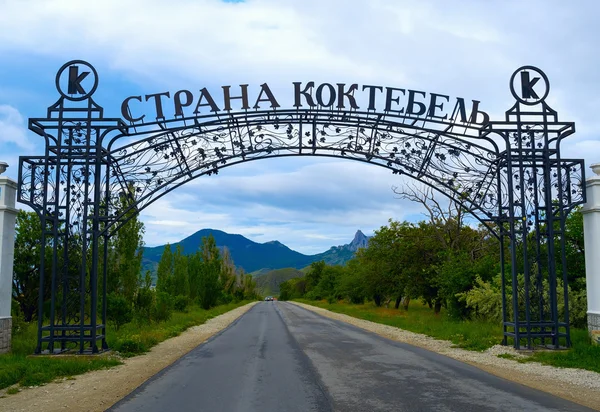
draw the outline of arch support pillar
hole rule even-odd
[[[6,176],[0,176],[0,354],[9,352],[11,347],[11,331],[12,327],[11,308],[13,276],[14,246],[15,238],[15,227],[17,212],[15,205],[17,183]],[[0,161],[0,174],[5,170],[8,165]]]
[[[587,197],[587,201],[582,209],[584,225],[584,235],[585,251],[586,273],[587,297],[588,309],[587,313],[588,319],[588,329],[592,338],[596,343],[600,344],[600,237],[600,162],[591,166],[595,175],[586,180]]]

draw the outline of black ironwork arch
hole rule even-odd
[[[574,132],[574,123],[559,121],[556,113],[544,102],[549,90],[537,93],[529,74],[539,74],[549,89],[547,76],[531,65],[518,69],[511,79],[511,90],[517,101],[503,121],[480,124],[430,116],[418,116],[389,111],[380,112],[324,108],[229,111],[139,123],[104,117],[104,110],[91,99],[98,83],[97,73],[89,63],[74,60],[60,68],[56,82],[61,98],[48,109],[47,117],[30,119],[29,128],[46,140],[44,155],[21,157],[19,171],[19,201],[32,207],[39,214],[43,230],[41,243],[53,253],[41,262],[41,270],[50,272],[51,291],[49,325],[43,325],[43,296],[41,292],[37,353],[63,351],[75,347],[79,352],[108,350],[106,342],[106,292],[108,243],[111,235],[127,220],[131,208],[138,212],[160,197],[191,180],[243,162],[274,157],[297,156],[321,156],[343,158],[374,164],[423,182],[460,204],[500,239],[502,255],[504,344],[510,338],[517,349],[524,342],[529,348],[536,342],[557,347],[562,344],[570,345],[564,227],[568,211],[585,201],[583,161],[560,159],[560,141]],[[564,314],[558,313],[558,279],[563,279]],[[510,251],[510,276],[505,275],[505,240]],[[69,68],[66,93],[61,76]],[[81,84],[91,72],[92,86]],[[79,67],[89,67],[92,71],[79,74]],[[513,84],[521,78],[520,95]],[[128,209],[123,207],[122,196],[128,197]],[[505,299],[512,292],[510,305]]]
[[[241,162],[272,157],[295,156],[324,156],[345,158],[375,164],[389,169],[395,174],[405,174],[434,187],[470,210],[481,222],[493,222],[497,201],[495,196],[498,150],[493,140],[485,138],[469,139],[455,132],[441,131],[408,123],[403,117],[370,113],[294,110],[277,112],[231,113],[218,119],[213,117],[195,118],[191,127],[185,124],[168,127],[156,134],[120,146],[118,142],[139,133],[132,132],[115,137],[108,145],[114,175],[123,177],[113,182],[114,204],[121,193],[135,186],[134,207],[141,210],[160,196],[201,175],[217,173],[219,169]]]

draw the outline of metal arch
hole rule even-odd
[[[490,149],[473,142],[456,137],[380,120],[374,127],[365,122],[365,126],[342,126],[336,116],[328,113],[322,120],[314,114],[300,112],[284,116],[256,114],[242,126],[226,121],[225,126],[213,124],[211,128],[200,123],[191,129],[167,130],[109,151],[117,176],[127,176],[127,184],[123,181],[118,182],[122,191],[132,183],[137,191],[132,195],[134,206],[141,210],[158,197],[202,174],[210,174],[237,159],[244,161],[277,156],[309,156],[324,155],[363,161],[385,167],[398,174],[404,173],[433,186],[471,211],[479,221],[488,222],[494,220],[496,200],[493,196],[498,154],[495,144],[489,140]],[[353,116],[353,121],[361,125],[361,120]],[[117,196],[119,187],[112,191]],[[340,118],[349,116],[343,113]]]
[[[387,112],[320,109],[263,110],[217,113],[128,125],[120,118],[104,118],[104,110],[91,99],[98,83],[96,70],[86,62],[76,61],[92,70],[83,75],[72,61],[63,66],[55,82],[61,96],[48,110],[46,118],[30,119],[29,128],[46,140],[44,155],[20,157],[19,174],[19,201],[32,207],[41,218],[43,250],[49,250],[48,264],[42,257],[41,271],[50,273],[51,289],[49,325],[43,325],[44,296],[40,292],[37,353],[54,353],[76,348],[79,353],[106,351],[106,289],[108,244],[111,234],[127,221],[126,211],[118,208],[121,195],[130,197],[130,208],[139,211],[175,188],[196,178],[239,163],[268,158],[309,155],[350,159],[389,168],[393,173],[411,176],[461,204],[501,240],[504,344],[511,338],[514,346],[541,344],[558,348],[561,344],[570,345],[564,229],[567,212],[585,201],[583,160],[560,159],[560,141],[574,132],[574,123],[558,121],[558,114],[545,103],[550,84],[542,71],[529,65],[518,69],[511,78],[510,90],[516,101],[503,120],[480,125]],[[563,276],[564,315],[558,314],[558,272]],[[507,240],[510,253],[510,277],[506,274],[505,245]],[[69,67],[68,90],[59,76]],[[80,83],[93,71],[91,86]],[[544,91],[535,85],[539,77],[544,79]],[[494,135],[505,144],[501,149],[495,142]],[[512,290],[512,302],[506,299]]]

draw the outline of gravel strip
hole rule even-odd
[[[164,341],[153,347],[148,353],[123,360],[124,364],[110,369],[93,371],[77,376],[73,379],[64,379],[42,386],[23,390],[15,395],[5,395],[6,390],[0,391],[0,395],[7,397],[0,399],[0,411],[29,411],[40,410],[45,412],[70,410],[75,411],[104,411],[133,391],[151,377],[211,337],[227,327],[245,313],[258,302],[253,302],[210,319],[205,323],[188,329],[178,336]]]
[[[289,302],[329,318],[342,321],[392,340],[406,343],[426,349],[472,365],[500,377],[553,394],[594,409],[600,411],[600,373],[570,368],[562,368],[541,364],[536,362],[520,363],[515,360],[498,358],[498,354],[508,354],[518,357],[527,357],[522,353],[518,352],[514,348],[497,345],[483,352],[470,351],[455,347],[451,341],[440,340],[421,334],[407,331],[399,328],[368,321],[337,313],[325,309],[296,302]]]

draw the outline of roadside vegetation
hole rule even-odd
[[[449,340],[458,347],[470,350],[482,351],[502,342],[502,328],[500,324],[478,320],[467,320],[461,321],[455,320],[446,315],[443,308],[440,316],[436,315],[428,306],[419,301],[412,303],[410,310],[389,308],[382,306],[377,306],[372,302],[361,304],[348,303],[341,300],[330,304],[325,300],[318,301],[303,299],[294,299],[299,302],[323,308],[331,311],[374,322],[400,328],[409,331],[424,334],[438,339]]]
[[[500,253],[498,241],[483,227],[475,227],[465,224],[462,210],[454,204],[443,206],[434,199],[431,191],[421,191],[411,188],[396,192],[402,196],[422,203],[428,212],[428,220],[415,223],[390,220],[388,224],[377,230],[366,248],[359,249],[355,257],[344,266],[329,266],[322,261],[313,263],[303,276],[288,280],[280,285],[279,300],[297,300],[356,317],[448,340],[465,349],[481,351],[502,343],[502,280],[500,274]],[[581,211],[575,210],[569,215],[565,234],[569,287],[568,291],[572,338],[571,350],[547,351],[536,350],[528,359],[558,366],[564,366],[600,371],[600,346],[593,346],[587,334],[585,273],[582,220]],[[521,298],[525,295],[523,276],[519,275],[518,291]],[[563,294],[559,293],[559,316],[563,316],[564,308]],[[505,284],[510,302],[512,287],[511,280],[508,276]],[[543,268],[541,281],[547,294],[547,274]],[[538,299],[532,290],[531,300],[537,303]],[[512,308],[508,307],[508,319],[512,317]],[[543,301],[547,305],[549,298],[544,294]],[[533,346],[538,348],[542,341],[536,341]],[[542,266],[546,263],[541,261],[533,264]],[[524,349],[527,343],[524,339],[521,343]],[[562,290],[562,280],[557,286]],[[522,251],[524,245],[517,245]],[[506,256],[508,269],[510,262]]]
[[[214,317],[259,298],[255,283],[251,276],[237,270],[227,249],[222,251],[218,249],[212,236],[204,237],[196,252],[187,256],[179,246],[174,251],[167,245],[158,266],[156,286],[152,284],[150,273],[141,274],[144,225],[134,215],[110,241],[107,268],[107,342],[111,351],[97,356],[82,356],[63,354],[56,356],[33,356],[37,342],[37,312],[40,275],[47,279],[44,285],[50,285],[50,272],[40,274],[41,231],[38,217],[33,213],[20,211],[17,218],[13,291],[13,329],[11,353],[0,355],[0,390],[12,385],[33,386],[49,382],[60,377],[67,377],[98,369],[111,367],[122,363],[122,358],[144,353],[159,342],[178,335],[190,327],[201,324]],[[45,325],[50,318],[50,305],[45,304],[43,313]],[[50,288],[44,291],[44,301],[50,301]],[[61,308],[56,308],[56,318],[60,319]],[[53,253],[50,248],[44,252],[46,257]]]
[[[57,378],[73,376],[93,370],[113,367],[122,363],[122,359],[144,353],[157,344],[169,338],[177,336],[192,326],[199,325],[214,317],[246,304],[251,300],[245,300],[232,303],[219,305],[207,310],[203,309],[197,305],[192,305],[184,312],[174,311],[168,321],[144,323],[130,322],[123,325],[117,330],[114,325],[108,324],[108,344],[112,351],[106,355],[90,356],[67,355],[49,356],[32,356],[35,349],[37,335],[37,327],[35,323],[24,323],[14,336],[12,342],[12,350],[10,354],[0,355],[0,390],[16,384],[23,386],[36,386],[50,382]]]

